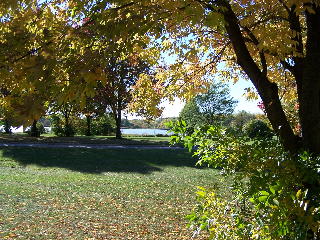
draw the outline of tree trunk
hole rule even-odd
[[[86,136],[91,136],[92,135],[91,130],[91,120],[92,120],[91,116],[87,115],[86,116],[86,124],[87,122]]]
[[[278,92],[278,88],[276,84],[269,81],[266,74],[265,70],[260,70],[260,69],[253,59],[247,47],[238,24],[238,19],[232,10],[230,5],[227,1],[221,0],[219,4],[227,9],[222,12],[226,22],[225,27],[230,39],[236,55],[238,64],[240,65],[254,85],[260,96],[264,104],[267,115],[274,130],[280,138],[285,149],[295,155],[300,148],[299,143],[299,138],[295,136],[286,116],[281,104]]]
[[[317,10],[315,14],[306,13],[307,31],[306,56],[304,60],[304,66],[301,96],[300,104],[300,108],[301,114],[300,113],[302,131],[302,135],[304,148],[308,150],[313,153],[320,154],[320,70],[319,72],[320,61],[320,8],[313,7]]]
[[[71,126],[69,116],[67,113],[65,116],[65,121],[64,134],[66,137],[70,137],[74,136],[74,131],[73,133],[72,124]]]
[[[31,128],[30,135],[32,137],[40,137],[40,132],[37,127],[37,122],[38,121],[34,120]]]
[[[11,134],[12,133],[11,128],[11,126],[8,119],[5,119],[4,122],[4,129],[6,134]]]
[[[300,109],[300,119],[302,131],[303,147],[311,153],[319,155],[320,153],[320,73],[319,69],[320,63],[320,8],[313,5],[314,13],[310,13],[306,10],[307,35],[306,50],[306,55],[304,59],[303,72],[299,99]],[[320,190],[319,181],[314,181],[316,182],[303,184],[308,189],[311,196],[318,196]],[[310,229],[308,239],[320,239],[320,237],[313,237],[318,234]],[[319,206],[312,198],[309,204],[309,208]]]
[[[116,122],[116,139],[120,139],[122,138],[121,127],[121,111],[122,113],[121,104],[121,100],[118,99],[116,114],[115,118]]]
[[[117,115],[115,121],[116,119],[116,139],[120,139],[122,138],[121,127],[121,110],[119,111],[117,111]]]

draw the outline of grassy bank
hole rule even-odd
[[[0,153],[0,239],[135,239],[139,240],[164,239],[190,239],[191,234],[186,225],[185,215],[189,213],[194,205],[196,187],[200,185],[205,187],[220,186],[225,187],[226,182],[216,170],[194,168],[195,160],[185,150],[149,150],[127,149],[118,150],[66,149],[8,148],[3,148]]]

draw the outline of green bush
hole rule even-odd
[[[46,131],[42,123],[41,122],[37,122],[36,125],[36,129],[33,129],[33,126],[32,126],[25,132],[28,133],[29,136],[36,137],[40,137],[40,135],[46,133]]]
[[[181,142],[199,158],[198,164],[222,169],[221,173],[233,178],[233,185],[231,189],[233,197],[227,201],[223,200],[220,196],[215,194],[216,190],[200,189],[197,194],[198,203],[194,210],[188,217],[196,233],[203,231],[209,231],[211,239],[257,239],[266,240],[273,239],[277,240],[284,239],[292,240],[311,239],[320,239],[320,213],[319,164],[319,159],[305,152],[300,153],[297,157],[287,153],[276,139],[257,138],[252,139],[247,136],[237,136],[228,133],[220,126],[205,126],[197,129],[189,136],[185,123],[172,124],[172,130],[176,135],[172,137],[173,143]]]
[[[248,137],[253,138],[270,138],[273,136],[273,132],[268,126],[265,122],[260,120],[254,119],[249,122],[243,127],[243,131]]]
[[[226,127],[228,132],[229,132],[238,136],[242,135],[244,134],[243,130],[243,126],[244,126],[249,122],[257,118],[256,117],[254,114],[249,113],[245,111],[241,111],[237,113],[232,115],[227,116],[227,117],[223,123],[222,125]]]
[[[115,122],[113,118],[107,115],[96,118],[93,122],[92,120],[92,134],[95,135],[105,136],[114,134],[115,132]]]
[[[46,133],[46,129],[45,129],[43,124],[39,122],[37,124],[37,130],[38,130],[40,134],[45,134]]]
[[[52,117],[52,130],[55,135],[62,137],[71,137],[75,135],[75,131],[73,126],[71,123],[67,124],[65,124],[65,123],[60,116],[55,115],[53,116]]]
[[[86,119],[81,118],[77,118],[76,120],[75,118],[74,125],[74,129],[76,134],[79,135],[86,135],[87,127],[86,123]]]
[[[107,115],[105,116],[101,116],[94,118],[91,119],[91,135],[101,136],[105,136],[114,134],[115,130],[115,126],[114,119]],[[87,122],[86,118],[79,118],[74,121],[74,128],[76,132],[76,134],[81,135],[86,135],[87,133]]]
[[[11,122],[9,120],[5,119],[6,120],[1,120],[0,124],[1,124],[2,127],[3,125],[3,132],[7,134],[11,134],[12,133],[11,126]]]

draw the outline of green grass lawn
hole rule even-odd
[[[139,240],[164,239],[190,239],[191,233],[186,224],[185,216],[191,211],[195,204],[195,192],[197,186],[213,187],[218,186],[225,187],[226,182],[216,170],[194,168],[195,160],[184,150],[147,150],[131,149],[111,150],[75,149],[13,148],[1,148],[0,153],[0,239],[135,239]]]
[[[131,136],[124,136],[123,139],[117,139],[113,136],[86,136],[64,137],[58,137],[51,134],[45,134],[38,138],[30,137],[26,134],[14,134],[10,135],[4,134],[0,134],[0,142],[19,142],[23,143],[28,142],[28,143],[32,142],[43,143],[59,143],[82,144],[107,144],[128,145],[169,145],[170,137],[161,137]]]

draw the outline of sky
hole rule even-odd
[[[264,114],[262,110],[258,108],[258,104],[261,100],[260,99],[256,100],[252,100],[248,101],[244,95],[246,88],[254,88],[253,84],[249,81],[242,79],[244,78],[240,78],[236,83],[229,83],[230,93],[233,98],[238,101],[238,103],[235,109],[235,113],[245,110],[245,111],[256,114],[257,113]],[[167,101],[163,102],[160,106],[165,108],[161,117],[163,118],[174,117],[178,117],[180,112],[185,104],[185,103],[178,99],[176,99],[172,104]],[[170,55],[164,52],[162,58],[166,64],[171,64],[175,62],[178,57],[174,55]],[[125,116],[129,119],[141,119],[141,117],[137,117],[135,114]],[[224,69],[224,64],[220,62],[218,68]]]
[[[238,112],[244,110],[251,113],[256,113],[263,114],[263,112],[259,109],[257,105],[260,100],[251,100],[249,101],[243,96],[245,92],[245,88],[252,87],[253,87],[252,83],[248,81],[241,79],[236,83],[235,84],[231,83],[229,84],[230,88],[230,93],[232,97],[238,101],[237,108],[236,106],[235,112]],[[177,117],[182,109],[184,105],[184,103],[178,99],[176,99],[176,101],[172,104],[167,103],[169,102],[165,102],[161,105],[165,108],[162,116],[163,118],[170,117]]]
[[[238,101],[237,107],[235,109],[235,113],[239,112],[243,110],[252,113],[256,113],[263,114],[262,110],[258,108],[258,104],[261,100],[260,99],[256,100],[252,100],[248,101],[244,95],[246,88],[254,88],[253,84],[249,81],[248,81],[240,77],[237,83],[229,83],[230,93],[233,98]],[[168,101],[164,102],[161,106],[165,108],[162,115],[163,118],[172,117],[178,117],[180,112],[185,104],[185,103],[176,98],[176,101],[170,104]],[[166,53],[162,53],[165,64],[170,64],[176,61],[177,56],[173,55],[169,55]],[[218,68],[223,69],[225,68],[223,63],[219,63]],[[129,119],[135,118],[132,115]]]

